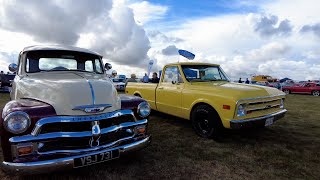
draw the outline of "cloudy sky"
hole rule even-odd
[[[7,71],[8,64],[16,61],[18,54],[25,46],[43,44],[64,44],[87,48],[103,54],[105,62],[111,62],[115,70],[120,74],[130,75],[132,73],[142,76],[146,71],[148,62],[152,59],[156,62],[152,71],[159,71],[164,64],[171,62],[186,61],[183,57],[177,55],[177,49],[187,49],[196,55],[195,61],[220,64],[232,79],[245,78],[255,74],[266,74],[279,78],[288,77],[297,80],[320,79],[320,13],[317,0],[201,0],[195,1],[171,0],[152,0],[148,1],[130,0],[50,0],[45,1],[31,0],[0,0],[0,70]]]

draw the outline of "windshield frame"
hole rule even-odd
[[[105,70],[103,65],[102,57],[99,56],[94,54],[86,53],[85,52],[70,51],[70,50],[38,50],[38,51],[29,51],[23,54],[25,54],[23,58],[23,71],[24,71],[24,73],[29,74],[29,73],[32,74],[32,73],[43,73],[43,72],[59,72],[59,71],[62,71],[62,72],[85,72],[85,73],[105,74]],[[37,52],[40,57],[39,59],[35,60],[35,61],[38,61],[38,67],[40,58],[51,58],[54,59],[54,58],[58,58],[53,56],[53,57],[46,57],[45,55],[44,57],[41,57],[42,54],[45,54],[45,52],[55,53],[54,51],[58,54],[60,53],[64,55],[61,55],[61,57],[58,57],[59,59],[73,59],[77,61],[77,69],[69,69],[70,70],[56,69],[56,70],[41,70],[40,68],[39,71],[27,71],[27,60],[29,56],[28,56],[29,53],[34,53],[35,55]],[[79,67],[79,62],[81,64],[81,62],[83,63],[83,66],[85,68],[85,63],[86,61],[83,61],[83,59],[82,58],[89,57],[93,59],[87,59],[87,61],[90,60],[92,62],[92,68],[94,69],[92,71],[87,71],[85,69],[78,69]],[[97,60],[99,61],[101,72],[97,71],[96,63],[95,62]],[[74,56],[73,58],[64,58],[63,56]],[[53,59],[52,61],[54,61]]]
[[[186,81],[189,82],[210,82],[221,81],[225,81],[229,82],[231,81],[227,74],[226,74],[220,66],[220,65],[203,64],[189,64],[187,65],[181,65],[181,70]],[[213,80],[197,78],[193,79],[187,78],[187,77],[185,73],[184,68],[189,67],[189,68],[194,67],[196,68],[193,69],[201,69],[196,67],[197,66],[200,67],[213,67],[218,69],[218,72],[220,77],[224,76],[225,79],[215,79],[217,80],[211,79]]]

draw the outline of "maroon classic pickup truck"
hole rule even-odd
[[[320,83],[308,82],[305,83],[300,85],[294,86],[286,86],[282,87],[282,89],[286,94],[295,93],[308,94],[312,94],[314,96],[319,96],[320,94]]]

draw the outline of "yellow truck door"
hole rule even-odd
[[[158,111],[177,116],[181,117],[182,115],[181,105],[182,99],[182,91],[184,87],[184,83],[179,79],[181,79],[180,72],[178,66],[166,66],[164,70],[162,76],[161,81],[160,81],[157,89],[156,90],[156,95],[157,109]]]

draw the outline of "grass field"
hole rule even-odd
[[[320,97],[316,97],[305,95],[288,95],[286,101],[287,115],[272,126],[264,129],[248,131],[228,131],[221,142],[216,142],[212,140],[200,138],[193,132],[190,122],[159,113],[153,113],[150,118],[149,131],[153,137],[153,142],[149,147],[136,153],[121,157],[120,159],[84,168],[63,172],[24,177],[22,178],[43,179],[154,179],[320,179]],[[1,109],[5,102],[8,101],[8,94],[0,94],[0,105]],[[17,179],[23,177],[9,177],[0,171],[0,179]]]

